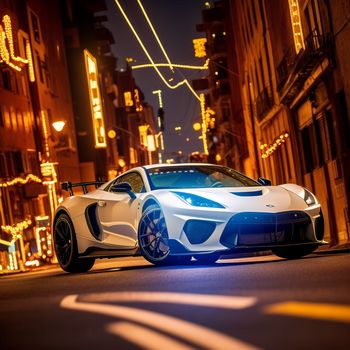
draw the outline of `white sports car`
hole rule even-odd
[[[294,184],[271,186],[270,181],[262,178],[255,181],[236,171],[227,167],[207,164],[181,164],[167,165],[161,164],[135,168],[102,185],[98,182],[74,184],[68,182],[62,183],[62,188],[70,192],[71,196],[64,200],[57,209],[53,224],[53,233],[56,255],[63,270],[70,272],[81,272],[89,270],[93,265],[96,258],[106,258],[120,256],[141,255],[153,264],[189,263],[193,257],[199,262],[212,263],[219,259],[237,252],[268,250],[283,258],[297,258],[313,252],[318,246],[326,243],[323,239],[324,224],[321,208],[315,196],[304,188]],[[81,186],[85,194],[74,196],[73,187]],[[101,186],[90,192],[86,191],[90,185]]]

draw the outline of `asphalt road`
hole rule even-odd
[[[211,266],[192,265],[181,267],[154,267],[141,258],[125,258],[98,261],[89,273],[69,275],[56,268],[47,270],[0,277],[0,349],[117,349],[121,350],[136,349],[286,349],[350,349],[350,254],[344,252],[335,254],[317,253],[298,260],[285,260],[272,256],[222,260]]]

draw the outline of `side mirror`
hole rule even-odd
[[[136,198],[136,196],[133,192],[131,186],[128,182],[123,182],[116,184],[111,187],[111,192],[120,193],[128,193],[132,200]]]
[[[258,181],[257,179],[258,183],[259,183],[264,186],[271,186],[272,184],[271,180],[261,177],[259,177]]]

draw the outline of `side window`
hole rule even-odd
[[[143,181],[141,177],[138,173],[134,172],[127,174],[118,178],[115,182],[114,184],[117,184],[122,182],[126,182],[130,184],[134,193],[140,193],[144,191],[144,186]]]

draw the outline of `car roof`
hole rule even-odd
[[[154,164],[142,166],[144,167],[142,168],[149,169],[164,167],[173,167],[194,166],[221,166],[219,165],[212,164],[206,163],[184,163],[166,164],[163,163],[159,164]]]

